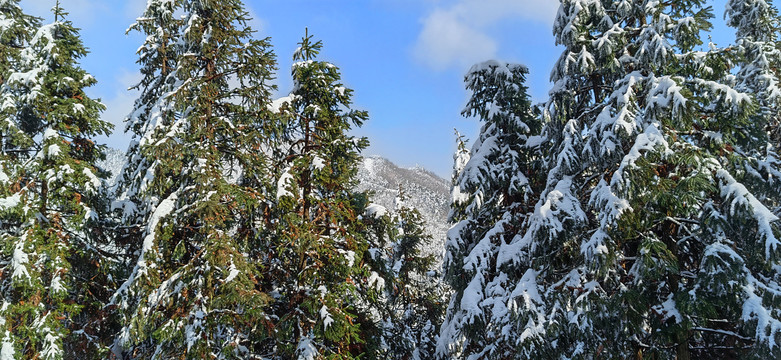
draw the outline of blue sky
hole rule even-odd
[[[528,83],[533,101],[544,101],[549,88],[548,79],[552,65],[561,53],[554,45],[551,26],[559,2],[555,0],[244,0],[255,20],[251,23],[260,36],[270,36],[279,61],[278,82],[280,95],[289,92],[291,57],[307,26],[310,33],[325,43],[321,58],[341,67],[344,83],[355,90],[355,108],[369,111],[370,121],[354,133],[369,137],[372,145],[364,154],[383,156],[402,166],[420,165],[444,177],[450,176],[454,146],[453,127],[457,128],[469,138],[474,140],[479,126],[474,119],[464,119],[459,115],[468,95],[463,88],[463,75],[472,63],[493,58],[526,64],[531,72]],[[126,149],[129,137],[123,133],[122,119],[131,109],[136,94],[125,90],[139,78],[135,52],[144,39],[137,33],[125,34],[125,29],[143,12],[146,0],[61,0],[91,51],[81,64],[98,79],[99,85],[91,89],[91,94],[102,99],[108,108],[103,117],[117,125],[114,135],[102,140],[111,146]],[[55,0],[21,0],[25,12],[51,19],[50,10]],[[723,16],[724,0],[713,4],[718,20]],[[732,37],[727,33],[715,37],[716,41],[729,41]]]

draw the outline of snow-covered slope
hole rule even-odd
[[[427,223],[428,231],[433,238],[427,252],[440,256],[448,227],[447,222],[447,216],[449,209],[449,182],[420,167],[408,168],[401,168],[384,158],[375,156],[364,158],[358,174],[359,182],[358,190],[368,190],[374,193],[372,201],[389,209],[394,209],[394,200],[398,194],[399,184],[410,199],[406,202],[420,211]]]
[[[106,159],[98,162],[98,166],[110,172],[111,176],[108,180],[109,186],[112,186],[116,181],[126,161],[126,157],[125,152],[114,148],[106,148]]]
[[[432,242],[427,250],[439,256],[442,250],[446,232],[448,228],[446,220],[448,212],[449,190],[449,183],[431,172],[419,167],[402,169],[383,157],[365,157],[358,172],[359,182],[358,191],[368,190],[374,192],[373,202],[392,210],[394,206],[394,200],[398,193],[399,185],[401,185],[409,198],[408,204],[418,209],[426,221],[429,232],[432,236]],[[125,162],[125,152],[116,149],[110,148],[106,151],[107,159],[99,163],[101,167],[111,172],[112,176],[109,180],[109,185],[113,185]]]

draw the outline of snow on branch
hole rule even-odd
[[[721,195],[725,200],[729,202],[729,216],[735,216],[738,211],[746,211],[757,223],[758,231],[765,244],[765,257],[770,259],[772,254],[778,252],[781,244],[774,231],[773,223],[777,222],[779,218],[763,204],[752,194],[750,193],[744,185],[738,182],[725,169],[717,169],[716,176],[721,182]]]

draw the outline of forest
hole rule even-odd
[[[289,73],[279,70],[271,38],[257,38],[242,0],[150,0],[129,30],[145,37],[137,53],[139,95],[121,130],[100,117],[107,107],[84,91],[98,82],[78,62],[89,54],[66,10],[56,1],[52,23],[26,13],[17,0],[0,1],[0,360],[123,359],[470,359],[781,359],[781,41],[781,16],[767,0],[729,0],[724,17],[736,36],[734,43],[722,47],[705,41],[716,13],[706,0],[561,0],[552,31],[562,54],[552,70],[548,100],[533,105],[526,84],[526,66],[492,59],[472,66],[463,79],[470,96],[461,115],[480,121],[479,135],[471,144],[457,133],[446,239],[435,239],[401,187],[392,209],[374,204],[371,191],[356,191],[358,166],[370,141],[351,132],[370,119],[368,111],[353,108],[353,90],[344,86],[338,66],[317,58],[324,45],[305,29]],[[109,172],[100,166],[108,147],[94,140],[113,131],[127,131],[133,137],[116,184],[108,185]],[[293,85],[285,97],[275,98],[277,76],[291,76]],[[442,242],[441,255],[423,250]]]

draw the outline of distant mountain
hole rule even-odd
[[[449,208],[449,182],[431,172],[420,167],[408,168],[401,168],[385,158],[375,156],[364,158],[358,173],[359,183],[357,190],[362,191],[366,190],[374,192],[373,202],[393,210],[400,185],[409,198],[407,203],[421,212],[427,224],[428,233],[432,236],[432,242],[426,252],[441,256],[443,245],[448,228],[447,219]]]
[[[106,159],[97,163],[98,166],[110,172],[112,176],[108,179],[108,183],[110,187],[114,185],[126,161],[126,157],[125,152],[114,148],[106,148]]]
[[[367,190],[375,193],[371,201],[388,209],[393,209],[400,184],[409,198],[408,205],[417,208],[423,216],[427,224],[427,229],[432,238],[432,242],[426,250],[440,258],[446,233],[449,227],[447,223],[447,216],[449,209],[449,182],[439,177],[433,173],[420,167],[408,168],[400,168],[385,158],[375,156],[364,158],[358,172],[359,184],[356,190],[363,191]],[[108,182],[110,186],[114,184],[125,163],[125,152],[117,149],[109,148],[106,153],[107,159],[97,165],[113,173]]]

